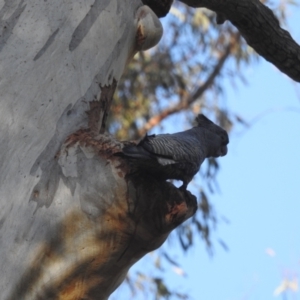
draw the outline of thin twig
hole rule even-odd
[[[198,98],[202,96],[207,89],[213,84],[216,78],[220,73],[223,67],[225,62],[230,55],[232,47],[240,38],[240,34],[236,33],[233,37],[229,43],[225,48],[223,53],[220,56],[219,60],[206,80],[202,85],[195,89],[194,93],[186,94],[181,98],[177,104],[171,107],[165,109],[149,119],[144,125],[138,132],[140,136],[145,135],[147,131],[151,130],[151,129],[157,125],[163,120],[171,115],[181,111],[189,108]]]

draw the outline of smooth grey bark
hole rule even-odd
[[[158,182],[154,179],[127,177],[127,165],[112,154],[120,150],[121,144],[105,134],[105,122],[115,88],[126,64],[137,51],[150,48],[158,42],[162,33],[162,27],[155,14],[138,0],[74,0],[70,1],[10,0],[0,0],[0,100],[1,104],[0,115],[0,264],[1,272],[0,281],[1,299],[19,300],[48,299],[107,299],[110,294],[123,280],[129,267],[146,253],[158,247],[166,238],[171,230],[193,214],[196,208],[196,199],[187,192],[181,193],[170,184]]]

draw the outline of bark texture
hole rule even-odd
[[[289,32],[281,28],[278,20],[270,9],[258,0],[179,0],[192,7],[204,7],[216,12],[219,16],[219,24],[228,19],[238,29],[249,45],[255,49],[257,53],[276,66],[281,71],[297,82],[300,82],[300,47],[291,36]]]
[[[171,230],[195,211],[195,199],[189,194],[181,194],[169,184],[147,181],[147,185],[142,179],[125,178],[126,166],[119,158],[110,158],[115,149],[120,150],[121,144],[107,136],[98,134],[105,130],[105,122],[115,88],[126,64],[137,51],[150,48],[158,42],[162,34],[162,26],[153,11],[138,0],[92,0],[80,1],[0,0],[0,168],[0,280],[1,300],[63,299],[107,299],[110,294],[123,280],[129,267],[147,252],[161,245]]]
[[[147,253],[159,247],[166,239],[170,231],[195,213],[197,206],[196,198],[188,192],[181,192],[170,183],[157,181],[154,177],[140,176],[127,176],[129,166],[121,159],[112,154],[121,150],[122,144],[108,135],[101,135],[95,136],[91,130],[80,130],[69,137],[55,158],[57,165],[57,173],[52,173],[52,181],[56,177],[67,180],[69,186],[77,186],[72,193],[68,187],[58,189],[51,205],[63,211],[63,218],[59,218],[54,211],[48,223],[44,219],[43,226],[47,227],[47,236],[42,236],[40,240],[31,247],[32,252],[25,271],[15,285],[12,294],[7,298],[12,300],[19,299],[107,299],[112,291],[116,289],[123,280],[130,266]],[[62,206],[66,199],[71,196],[74,204],[64,208]]]

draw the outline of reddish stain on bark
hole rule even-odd
[[[89,102],[90,108],[90,109],[87,113],[89,117],[89,120],[88,125],[90,130],[95,134],[104,133],[106,128],[106,122],[112,101],[113,97],[113,95],[117,86],[117,82],[114,78],[113,81],[111,85],[104,86],[102,87],[100,86],[101,91],[101,95],[99,100],[94,100]]]
[[[137,49],[140,49],[144,43],[146,38],[143,30],[142,26],[139,26],[136,33],[136,43]]]

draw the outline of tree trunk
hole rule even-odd
[[[149,48],[158,42],[162,33],[161,25],[155,14],[138,0],[76,0],[70,1],[0,0],[0,98],[1,104],[0,133],[0,262],[1,272],[0,281],[1,299],[106,299],[123,280],[130,266],[148,252],[160,246],[170,231],[194,213],[196,208],[196,199],[187,192],[180,192],[169,183],[156,181],[152,178],[127,177],[128,169],[127,163],[112,154],[121,149],[122,145],[104,132],[106,118],[115,88],[126,64],[137,51]]]

